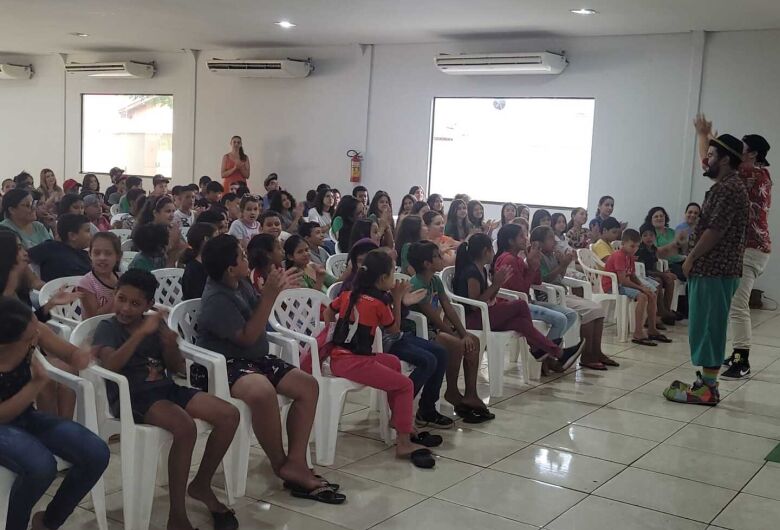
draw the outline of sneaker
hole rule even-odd
[[[570,368],[580,356],[585,347],[585,341],[583,338],[577,345],[570,347],[564,349],[562,354],[560,358],[558,359],[564,370]]]
[[[415,417],[415,423],[417,427],[424,427],[429,426],[441,429],[448,429],[453,427],[454,421],[450,418],[441,414],[436,411],[426,414],[424,414],[418,411]]]
[[[680,403],[697,404],[711,406],[717,405],[720,399],[717,381],[714,385],[708,385],[702,380],[701,372],[696,372],[697,377],[693,385],[689,387],[677,381],[668,388],[662,393],[667,400]]]
[[[731,356],[730,356],[723,361],[722,365],[725,366],[731,366],[731,365],[733,362],[736,354],[732,352]]]
[[[721,375],[722,377],[732,379],[739,379],[749,375],[751,370],[749,362],[747,359],[743,359],[739,353],[733,354],[733,359],[729,366]]]

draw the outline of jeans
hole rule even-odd
[[[423,413],[430,413],[435,411],[435,405],[439,397],[448,362],[448,352],[444,347],[433,341],[422,339],[410,333],[404,333],[403,337],[392,345],[389,352],[406,362],[414,366],[414,370],[409,376],[413,383],[415,396],[422,390],[419,402],[419,411]]]
[[[529,305],[530,312],[533,320],[538,320],[543,322],[550,326],[547,336],[549,339],[554,340],[562,338],[567,331],[576,323],[577,315],[576,311],[563,306],[542,302],[536,302]]]
[[[8,516],[5,528],[9,530],[25,530],[35,504],[43,495],[56,477],[57,465],[54,455],[58,456],[72,465],[45,512],[44,523],[47,528],[56,529],[62,525],[102,475],[108,464],[110,455],[108,447],[98,436],[83,426],[75,422],[39,412],[31,407],[9,423],[0,425],[0,465],[18,475],[11,490]]]
[[[757,278],[761,276],[769,260],[770,255],[753,248],[747,248],[744,253],[742,275],[738,288],[732,300],[729,320],[733,336],[733,347],[739,349],[750,349],[752,336],[751,329],[751,318],[749,304],[750,295]]]

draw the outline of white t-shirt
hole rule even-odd
[[[187,214],[177,209],[174,213],[174,220],[179,223],[180,227],[190,227],[195,224],[195,212],[191,211]]]
[[[309,222],[317,222],[321,226],[332,225],[331,214],[328,212],[323,212],[321,215],[315,208],[311,208],[308,212],[307,218]]]
[[[240,241],[247,241],[259,233],[260,229],[260,224],[257,220],[252,227],[248,226],[241,220],[239,219],[232,222],[228,233]]]

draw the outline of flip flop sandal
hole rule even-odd
[[[649,335],[648,338],[649,340],[664,343],[672,343],[672,340],[662,334],[657,334],[653,335]]]
[[[416,467],[424,469],[430,469],[434,467],[436,463],[436,461],[429,449],[417,449],[408,455],[410,460],[413,464]]]
[[[604,356],[600,358],[600,362],[605,365],[608,366],[615,367],[619,367],[620,365],[619,363],[613,360],[613,359],[606,356]]]
[[[211,512],[215,530],[235,530],[239,528],[239,523],[232,509],[225,512]]]
[[[443,442],[443,438],[439,435],[432,434],[426,431],[422,431],[415,436],[410,436],[410,441],[415,444],[424,446],[428,448],[440,446]]]
[[[346,498],[344,494],[338,493],[329,487],[323,486],[311,490],[307,490],[297,485],[291,484],[291,494],[293,497],[307,499],[328,504],[336,505],[345,503]]]
[[[496,418],[494,413],[490,412],[488,408],[484,407],[485,408],[476,408],[472,409],[472,413],[476,416],[485,420],[491,420]]]
[[[580,362],[579,365],[580,367],[590,369],[592,370],[605,371],[607,370],[605,363],[601,362],[590,363],[586,363]]]
[[[635,338],[630,341],[635,344],[647,346],[657,346],[657,343],[653,342],[650,338],[635,339]]]
[[[315,474],[314,476],[322,481],[323,486],[331,488],[335,491],[339,491],[341,485],[337,483],[331,483],[325,479],[320,475]],[[287,481],[283,481],[283,489],[291,489],[293,484]]]

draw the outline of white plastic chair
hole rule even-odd
[[[74,420],[98,435],[98,427],[96,417],[95,394],[93,385],[87,380],[64,371],[51,365],[41,353],[37,351],[35,353],[37,360],[41,363],[50,379],[73,390],[76,394],[76,407]],[[11,470],[0,466],[0,527],[5,528],[9,506],[9,498],[16,476]],[[91,491],[91,495],[98,525],[101,530],[107,530],[106,505],[104,480],[102,476],[96,483]],[[57,456],[58,469],[67,469],[71,465]]]
[[[331,256],[327,259],[326,266],[326,272],[335,278],[340,278],[346,269],[348,261],[348,254],[344,253],[338,253]]]
[[[94,364],[82,372],[82,376],[91,381],[95,388],[97,407],[97,423],[99,435],[105,440],[116,434],[120,434],[124,527],[128,530],[145,530],[149,528],[159,456],[166,456],[172,440],[171,434],[159,427],[135,423],[132,413],[128,381],[124,376]],[[96,329],[99,323],[114,316],[108,313],[85,320],[76,327],[71,336],[71,342],[79,346],[90,346]],[[119,418],[115,418],[110,412],[106,389],[106,382],[113,382],[118,388],[120,410]],[[230,466],[224,464],[228,505],[236,501],[230,478]],[[219,360],[204,356],[197,357],[197,361],[215,370]],[[211,426],[200,420],[195,420],[198,433],[206,432]],[[191,349],[182,348],[182,354],[189,359],[196,359]]]
[[[522,356],[522,366],[525,380],[531,379],[531,368],[530,351],[524,338],[512,331],[502,332],[491,330],[487,303],[456,295],[453,289],[453,283],[455,268],[451,266],[446,268],[439,273],[446,293],[450,299],[463,305],[473,307],[480,312],[482,323],[482,329],[468,331],[479,337],[481,351],[485,351],[487,356],[490,393],[491,397],[499,397],[503,395],[504,366],[507,352],[511,358],[518,358],[518,350]],[[518,299],[517,294],[502,290],[499,294],[500,297],[511,299]]]
[[[675,284],[673,298],[671,306],[671,309],[675,311],[677,310],[680,295],[681,296],[685,296],[686,292],[686,282],[679,281],[679,278],[675,278]],[[669,264],[668,260],[663,259],[659,259],[657,265],[658,270],[661,272],[665,272],[669,271]]]
[[[60,333],[64,340],[68,341],[72,331],[82,320],[81,314],[82,310],[81,302],[77,299],[69,304],[55,306],[50,310],[51,319],[46,323],[54,328]],[[82,277],[80,276],[71,276],[69,277],[64,277],[49,281],[40,289],[39,302],[41,306],[45,305],[61,288],[68,292],[75,292],[78,284]]]
[[[578,259],[591,287],[590,299],[603,305],[608,316],[612,314],[617,325],[617,337],[620,342],[627,342],[631,326],[630,322],[633,304],[628,297],[619,294],[617,275],[599,269],[597,257],[589,249],[577,249]],[[611,285],[610,292],[604,292],[601,281],[603,277],[609,278]],[[614,312],[610,311],[614,303]]]
[[[122,256],[120,263],[119,269],[120,273],[125,273],[128,269],[130,264],[135,257],[139,253],[134,251],[123,251]]]
[[[120,212],[120,205],[118,204],[114,204],[113,206],[112,204],[109,210],[111,215],[114,216],[119,214]]]
[[[179,268],[165,268],[152,271],[159,284],[155,296],[155,305],[170,309],[182,301],[183,297],[183,290],[181,284],[181,280],[184,270]]]
[[[132,231],[128,229],[111,229],[110,232],[115,234],[120,238],[120,243],[123,243],[131,238]],[[113,205],[112,208],[113,210]]]
[[[362,390],[365,386],[346,379],[333,376],[329,373],[329,365],[320,366],[320,357],[316,337],[325,329],[325,324],[320,319],[320,311],[330,302],[323,292],[303,288],[285,290],[278,296],[269,319],[273,328],[284,336],[293,339],[309,352],[312,358],[312,374],[318,382],[320,391],[314,426],[317,464],[329,466],[334,463],[339,424],[347,392]],[[389,429],[387,424],[386,398],[380,416],[380,431],[386,441],[389,437]]]
[[[134,248],[134,244],[132,239],[129,238],[121,242],[121,249],[123,252],[126,251],[132,251]]]
[[[198,337],[197,326],[197,313],[200,308],[201,298],[181,302],[171,309],[168,319],[168,324],[183,340],[179,347],[188,353],[186,374],[189,383],[191,364],[196,363],[206,367],[209,384],[208,392],[236,406],[240,413],[241,420],[234,439],[223,461],[223,466],[226,470],[226,484],[230,482],[233,495],[238,498],[245,495],[253,431],[251,410],[244,402],[231,396],[227,377],[226,360],[223,355],[195,345]],[[270,344],[270,352],[299,367],[298,348],[294,341],[275,333],[267,333],[267,338]],[[283,414],[292,402],[283,396],[278,396],[279,405],[283,410]]]
[[[291,235],[292,234],[286,231],[282,231],[279,236],[279,241],[282,243],[284,243]]]

